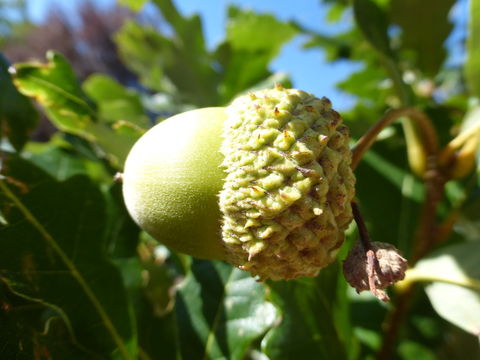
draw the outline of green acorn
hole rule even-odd
[[[132,218],[146,231],[172,249],[201,258],[225,260],[261,279],[281,280],[317,275],[319,270],[333,261],[344,239],[344,231],[352,219],[350,203],[354,196],[355,178],[350,167],[351,156],[348,130],[338,113],[332,110],[330,101],[299,90],[277,88],[259,91],[238,98],[227,108],[209,108],[190,111],[167,119],[150,130],[133,147],[127,159],[123,176],[125,201]]]

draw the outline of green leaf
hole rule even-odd
[[[61,317],[70,333],[73,342],[87,351],[95,358],[114,356],[125,359],[136,359],[136,336],[125,292],[119,272],[106,258],[104,249],[105,207],[103,198],[97,187],[85,176],[75,176],[63,182],[58,182],[27,162],[16,157],[7,157],[5,167],[9,171],[8,176],[0,181],[0,203],[10,225],[0,227],[0,245],[3,250],[0,254],[0,277],[16,295],[53,307]]]
[[[382,67],[372,65],[364,67],[363,69],[350,75],[349,78],[337,84],[338,88],[355,95],[360,98],[373,99],[385,99],[389,93],[389,87],[385,86],[385,81],[388,77],[388,75]]]
[[[411,341],[403,341],[398,347],[398,351],[401,356],[401,359],[406,360],[434,360],[438,358],[433,350],[426,346],[426,345]]]
[[[106,226],[106,232],[107,250],[110,256],[116,259],[121,258],[131,258],[137,256],[137,248],[139,241],[140,229],[134,222],[128,212],[125,205],[122,194],[122,184],[117,182],[108,189],[107,198],[107,208],[108,220]]]
[[[168,80],[164,78],[164,68],[166,64],[173,61],[172,49],[173,45],[170,41],[161,35],[152,27],[143,27],[135,22],[128,20],[114,37],[121,57],[126,66],[138,75],[142,84],[151,90],[173,92],[174,86]]]
[[[326,17],[327,22],[337,22],[341,20],[346,8],[346,5],[342,3],[338,2],[333,4],[332,4],[328,10]]]
[[[50,50],[46,55],[48,62],[47,64],[35,63],[19,63],[14,65],[13,80],[20,92],[27,96],[35,98],[43,106],[49,117],[59,129],[68,132],[86,137],[92,137],[86,130],[90,123],[96,120],[96,113],[81,90],[75,75],[67,61],[60,55]]]
[[[211,64],[210,55],[203,50],[197,50],[190,48],[188,44],[191,39],[184,38],[176,39],[180,34],[174,34],[171,39],[161,34],[151,26],[141,26],[135,22],[131,21],[125,23],[121,30],[116,34],[115,39],[121,56],[125,64],[133,71],[138,74],[143,85],[153,90],[174,95],[176,101],[199,106],[209,106],[216,105],[216,75]],[[203,47],[197,44],[192,46]]]
[[[17,151],[21,150],[28,140],[30,134],[37,124],[38,120],[38,115],[31,103],[25,96],[21,95],[12,83],[8,70],[10,65],[0,52],[0,141],[3,136],[6,136],[11,144]]]
[[[474,241],[478,241],[480,238],[480,220],[478,216],[480,212],[480,191],[477,187],[476,191],[473,191],[462,207],[459,219],[455,226],[455,230],[462,235],[465,239]]]
[[[441,249],[418,263],[413,270],[407,271],[406,282],[419,281],[426,281],[431,282],[425,289],[432,304],[439,315],[466,331],[479,337],[480,331],[480,268],[478,264],[478,255],[480,251],[480,240],[451,246]]]
[[[373,150],[366,153],[363,160],[356,170],[357,183],[356,190],[362,212],[368,224],[371,238],[375,241],[380,241],[394,244],[408,257],[412,243],[420,205],[423,201],[424,190],[419,180],[406,170],[405,159],[405,152],[403,147],[395,147],[389,148],[384,142],[376,143]],[[399,161],[396,157],[400,157]]]
[[[297,28],[292,24],[279,21],[274,16],[267,14],[257,14],[251,11],[244,11],[232,6],[229,11],[226,40],[217,48],[215,56],[221,66],[222,74],[220,87],[222,104],[228,102],[239,93],[243,92],[270,77],[269,64],[279,53],[283,45],[293,38],[298,32]]]
[[[347,345],[353,338],[347,339],[347,333],[340,332],[335,314],[338,303],[336,297],[342,295],[337,292],[339,267],[337,263],[325,269],[315,278],[304,278],[293,281],[273,282],[269,284],[273,303],[281,310],[281,323],[267,334],[262,343],[262,349],[269,358],[279,360],[296,358],[301,359],[347,359],[349,350],[353,350]],[[346,311],[343,307],[340,311]]]
[[[194,260],[190,272],[181,286],[178,294],[176,307],[182,355],[184,359],[244,359],[249,348],[267,329],[271,327],[276,319],[276,311],[272,304],[266,301],[266,293],[264,285],[255,281],[249,274],[221,262],[213,262]]]
[[[140,11],[148,0],[118,0],[118,4],[121,5],[129,7],[132,10],[137,12]]]
[[[171,25],[174,30],[174,34],[173,38],[180,43],[179,47],[188,52],[192,60],[197,56],[200,60],[206,53],[205,43],[203,33],[201,19],[197,14],[190,17],[183,17],[177,9],[172,0],[153,0],[153,3],[158,7],[166,21]],[[188,55],[185,51],[184,56]],[[190,55],[195,54],[195,57]]]
[[[356,22],[366,38],[374,48],[387,57],[391,58],[393,56],[388,35],[388,21],[385,13],[373,0],[353,0],[353,9]]]
[[[120,264],[127,288],[135,306],[135,310],[139,341],[143,353],[148,355],[150,359],[181,359],[179,340],[177,334],[177,328],[176,315],[174,309],[176,286],[180,281],[172,266],[170,254],[164,247],[162,252],[157,243],[149,240],[139,245],[140,257],[121,260]]]
[[[171,36],[165,36],[152,27],[143,27],[133,22],[127,22],[115,38],[121,56],[127,66],[139,75],[142,82],[145,86],[154,90],[174,95],[176,103],[192,104],[198,107],[202,107],[218,105],[217,100],[217,75],[211,60],[211,56],[205,47],[201,18],[197,15],[188,18],[181,15],[170,0],[156,0],[153,1],[173,30]]]
[[[265,53],[252,53],[245,51],[233,49],[229,43],[224,43],[217,49],[216,56],[224,71],[222,75],[222,81],[219,88],[221,96],[220,104],[225,104],[232,100],[238,94],[246,90],[271,75],[268,69],[268,65],[270,61],[270,56]]]
[[[97,181],[111,181],[111,175],[105,171],[105,168],[100,161],[93,161],[86,158],[86,156],[81,156],[67,143],[59,137],[55,136],[47,143],[29,142],[26,147],[22,155],[24,157],[56,179],[61,181],[75,175],[84,174]]]
[[[355,37],[359,37],[357,31],[352,30],[334,37],[314,32],[310,30],[304,29],[299,25],[296,26],[301,29],[303,33],[310,35],[308,40],[303,46],[304,49],[308,49],[314,47],[320,47],[325,53],[325,57],[326,61],[331,62],[342,59],[351,59],[354,51],[352,44],[356,44]]]
[[[436,75],[445,59],[446,51],[444,47],[444,43],[453,27],[448,20],[449,10],[456,0],[392,0],[390,11],[391,21],[401,27],[402,32],[401,36],[403,49],[412,51],[415,57],[418,68],[426,74],[432,76]]]
[[[174,360],[181,359],[176,316],[174,309],[176,288],[178,284],[182,279],[178,274],[174,258],[176,254],[169,251],[145,233],[142,233],[142,241],[138,247],[139,257],[122,258],[115,261],[121,269],[126,287],[134,305],[139,343],[142,354],[141,358],[148,359],[170,359]]]
[[[244,50],[248,52],[264,52],[273,57],[278,54],[282,46],[297,34],[297,30],[292,24],[281,22],[272,15],[268,14],[258,14],[252,11],[243,11],[235,7],[229,7],[229,14],[226,39],[235,50]]]
[[[143,107],[139,94],[133,90],[126,88],[113,79],[105,75],[95,74],[89,77],[82,85],[83,89],[88,96],[97,103],[99,117],[108,122],[126,121],[146,129],[150,127],[149,119],[145,113]]]
[[[465,64],[465,75],[467,84],[471,95],[480,98],[480,3],[477,1],[470,1],[469,22],[468,29],[467,44],[466,46],[467,56]]]
[[[408,106],[412,104],[412,90],[404,83],[401,70],[398,65],[391,47],[388,32],[389,23],[384,10],[373,0],[354,0],[353,5],[355,19],[360,29],[370,44],[379,52],[382,65],[386,68],[392,80],[398,97],[403,105]],[[413,125],[405,125],[408,127],[415,127],[414,123]],[[419,136],[415,129],[415,137]],[[364,57],[369,55],[361,55]]]
[[[20,92],[35,99],[42,105],[53,124],[61,130],[81,137],[99,146],[104,153],[100,156],[107,157],[116,167],[121,167],[131,147],[141,134],[140,132],[125,134],[114,130],[106,123],[99,120],[96,111],[90,101],[82,91],[71,67],[65,59],[57,53],[50,50],[47,54],[47,64],[35,63],[37,62],[15,64],[13,80]]]
[[[91,359],[91,355],[84,351],[71,341],[71,337],[65,324],[56,311],[52,308],[30,300],[17,296],[10,291],[4,283],[0,283],[0,322],[2,325],[0,328],[0,357],[3,359],[11,359],[28,360],[36,358],[40,355],[51,358],[84,360]],[[46,317],[48,319],[44,325]]]

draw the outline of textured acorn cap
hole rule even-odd
[[[330,101],[325,98],[320,99],[300,90],[277,88],[264,90],[237,98],[227,109],[228,118],[224,124],[223,140],[221,151],[224,156],[222,166],[226,173],[226,178],[219,196],[219,205],[223,215],[222,234],[227,260],[242,269],[263,280],[267,279],[280,280],[317,275],[319,270],[332,262],[344,240],[344,231],[353,218],[350,203],[354,195],[355,178],[350,167],[351,153],[348,146],[349,134],[339,114],[332,109]]]

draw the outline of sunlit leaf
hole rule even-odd
[[[221,100],[222,104],[228,102],[239,93],[253,87],[270,76],[269,64],[278,54],[282,46],[290,40],[298,33],[298,29],[292,24],[279,21],[274,16],[267,14],[257,14],[251,11],[244,11],[232,6],[229,9],[226,39],[217,49],[215,54],[222,71],[222,76],[220,88],[222,96]]]
[[[167,80],[163,78],[164,72],[164,68],[169,63],[173,61],[171,48],[173,46],[169,40],[159,34],[151,27],[144,27],[132,21],[127,21],[115,36],[120,55],[126,65],[140,77],[140,81],[147,87],[153,90],[162,91],[172,91],[173,85],[170,85]]]
[[[15,64],[13,80],[20,92],[35,99],[42,105],[49,118],[60,130],[77,135],[99,146],[104,151],[104,156],[110,159],[115,166],[121,167],[131,147],[139,135],[124,135],[117,133],[105,122],[98,118],[96,110],[91,102],[82,91],[73,71],[70,65],[60,54],[50,51],[46,54],[48,62],[44,64],[35,62]]]
[[[131,21],[125,23],[121,30],[116,34],[115,39],[121,56],[127,66],[133,71],[139,75],[141,81],[147,88],[161,92],[165,92],[174,96],[176,101],[201,106],[215,105],[216,92],[214,87],[216,83],[214,68],[209,63],[209,55],[204,52],[196,53],[185,45],[183,39],[175,40],[160,33],[151,26],[143,26]]]
[[[127,6],[134,11],[138,11],[141,10],[144,5],[148,0],[118,0],[118,2],[120,5]]]
[[[272,56],[278,54],[282,45],[297,34],[297,30],[292,24],[280,22],[273,15],[267,14],[258,14],[252,11],[243,11],[235,7],[229,7],[229,20],[227,26],[227,31],[226,40],[231,44],[234,49],[243,50],[250,52],[267,52]]]
[[[43,64],[34,62],[28,63],[14,64],[13,80],[20,92],[27,96],[34,98],[43,105],[50,118],[59,129],[79,135],[90,136],[86,130],[90,123],[94,122],[96,118],[96,113],[81,90],[75,75],[67,61],[60,54],[53,52],[48,52],[47,55],[48,64]]]
[[[406,281],[426,281],[431,282],[425,289],[434,308],[442,317],[468,332],[480,336],[480,269],[478,265],[478,255],[480,251],[480,240],[447,247],[436,252],[427,258],[421,260],[411,272],[407,272]]]
[[[140,97],[138,93],[125,87],[113,79],[107,76],[99,74],[96,74],[89,77],[82,85],[83,89],[90,98],[96,102],[99,116],[106,121],[112,122],[125,121],[132,123],[143,128],[147,128],[151,125],[142,105]]]
[[[38,121],[38,115],[29,100],[25,97],[21,95],[12,83],[8,70],[10,65],[0,52],[0,141],[3,136],[7,137],[12,146],[18,151],[22,149],[36,125]]]
[[[467,57],[465,65],[465,75],[467,84],[468,84],[471,95],[480,98],[480,2],[471,0],[470,2],[469,19],[469,27],[467,41]]]

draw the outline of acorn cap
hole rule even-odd
[[[319,99],[308,93],[294,89],[276,88],[251,93],[236,99],[227,109],[227,119],[224,124],[221,152],[224,156],[222,167],[227,174],[219,198],[220,209],[223,215],[222,226],[222,235],[227,261],[263,279],[281,280],[317,275],[319,270],[332,262],[344,240],[344,231],[352,220],[352,213],[350,203],[354,196],[355,178],[350,166],[349,132],[338,113],[332,109],[330,101],[326,98]]]

